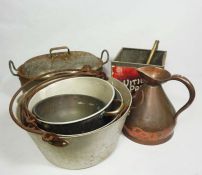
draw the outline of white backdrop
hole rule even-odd
[[[60,0],[0,0],[0,95],[0,112],[1,116],[0,127],[0,174],[4,175],[21,174],[47,174],[51,175],[62,174],[94,174],[117,174],[156,175],[161,174],[168,175],[172,174],[195,175],[202,175],[202,129],[201,124],[202,120],[200,106],[201,108],[202,97],[201,92],[202,86],[201,82],[202,78],[201,64],[202,56],[202,2],[199,0],[168,0],[170,1],[156,0],[149,1],[143,0]],[[134,143],[121,135],[117,148],[110,157],[98,165],[89,169],[73,171],[58,168],[50,164],[43,156],[26,133],[15,125],[8,115],[8,107],[10,99],[19,86],[19,80],[11,75],[8,68],[8,60],[12,59],[15,63],[18,66],[28,59],[34,56],[47,53],[49,48],[63,45],[67,45],[72,50],[79,50],[88,51],[98,56],[100,55],[102,49],[108,49],[112,60],[122,47],[145,48],[151,48],[155,39],[160,39],[160,44],[159,49],[168,51],[166,63],[166,68],[172,73],[176,73],[181,74],[189,78],[193,83],[196,89],[196,98],[191,107],[181,114],[178,121],[173,138],[168,142],[164,144],[156,146],[146,146]],[[187,100],[188,96],[187,90],[181,84],[174,82],[169,82],[165,87],[167,92],[177,109]],[[108,63],[108,72],[110,66]]]

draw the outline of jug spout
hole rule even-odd
[[[167,81],[171,78],[171,74],[166,70],[158,67],[152,66],[147,66],[143,67],[137,68],[137,70],[140,75],[147,84],[155,85],[156,84],[160,84]]]

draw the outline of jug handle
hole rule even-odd
[[[193,85],[186,77],[176,74],[174,75],[172,75],[170,79],[168,81],[172,80],[176,80],[184,84],[187,88],[189,92],[189,98],[187,102],[177,111],[175,115],[175,120],[179,114],[190,106],[193,101],[195,97],[195,89]]]

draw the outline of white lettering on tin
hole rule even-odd
[[[143,80],[139,78],[132,80],[127,79],[123,80],[123,82],[128,88],[131,92],[134,91],[140,90],[139,89],[142,84],[143,84]]]

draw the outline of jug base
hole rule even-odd
[[[129,139],[137,143],[147,145],[157,145],[162,144],[166,142],[170,139],[172,138],[173,134],[172,132],[168,137],[158,140],[152,141],[150,141],[146,140],[148,141],[144,140],[144,141],[134,137],[129,134],[125,128],[124,127],[122,131],[125,136]]]

